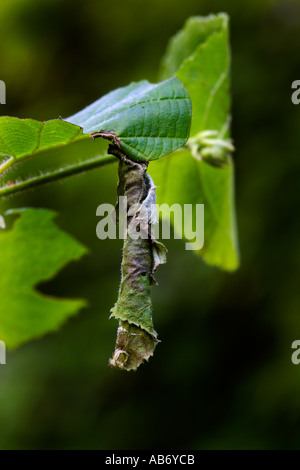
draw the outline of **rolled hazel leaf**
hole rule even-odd
[[[122,275],[118,299],[111,311],[111,316],[120,320],[114,354],[108,363],[114,367],[126,370],[135,370],[145,360],[152,356],[158,340],[156,331],[154,330],[152,318],[152,307],[150,289],[155,282],[153,275],[159,264],[166,263],[166,248],[151,236],[151,225],[157,222],[157,215],[153,207],[155,207],[156,199],[155,187],[151,178],[147,173],[147,163],[137,163],[130,160],[119,150],[113,149],[114,154],[119,157],[119,177],[118,196],[127,196],[127,235],[124,240],[122,266]],[[117,211],[117,215],[120,214],[120,206]]]

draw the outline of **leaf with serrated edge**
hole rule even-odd
[[[186,89],[177,78],[172,78],[161,83],[151,84],[146,81],[131,84],[111,92],[83,110],[65,120],[59,119],[44,122],[44,123],[30,119],[22,119],[4,116],[0,117],[0,174],[5,171],[9,158],[13,160],[11,165],[25,161],[47,151],[71,144],[77,141],[90,138],[101,131],[112,132],[117,138],[124,152],[134,161],[148,161],[157,159],[175,150],[186,143],[189,135],[191,119],[191,102]]]
[[[9,348],[14,348],[32,339],[58,329],[66,320],[77,313],[86,303],[82,300],[60,299],[43,295],[36,290],[36,284],[50,279],[69,262],[80,258],[86,251],[85,247],[57,227],[53,220],[56,215],[54,211],[35,209],[16,209],[5,213],[19,215],[12,228],[0,231],[0,290],[1,294],[0,311],[0,339],[4,341]]]
[[[86,139],[91,137],[87,135],[83,135],[82,130],[79,126],[76,126],[59,119],[47,121],[45,123],[30,119],[22,119],[6,116],[0,116],[0,157],[10,157],[14,159],[16,163],[20,162],[33,157],[48,150],[58,148],[72,143],[80,139]]]

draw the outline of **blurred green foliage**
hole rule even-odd
[[[43,292],[63,296],[87,298],[91,306],[57,332],[8,354],[7,365],[0,367],[0,445],[1,449],[20,448],[177,449],[190,448],[300,448],[300,369],[291,363],[291,343],[300,337],[300,291],[298,286],[300,254],[299,185],[299,140],[300,110],[291,103],[291,82],[300,77],[300,67],[297,38],[300,33],[300,4],[295,0],[260,1],[154,0],[142,4],[138,0],[106,2],[67,0],[2,0],[0,4],[0,78],[7,84],[7,105],[1,105],[0,113],[43,120],[71,114],[110,90],[142,78],[155,81],[160,58],[165,50],[168,38],[180,28],[188,16],[225,10],[230,14],[233,63],[233,133],[236,149],[237,206],[242,266],[238,272],[229,274],[207,267],[192,253],[184,251],[182,241],[168,242],[168,262],[157,275],[161,287],[153,289],[155,323],[162,340],[149,364],[134,374],[110,370],[106,364],[114,345],[116,322],[106,319],[116,298],[122,242],[96,239],[96,207],[102,202],[115,202],[117,177],[114,165],[7,200],[6,207],[36,206],[60,211],[58,224],[87,246],[91,252],[82,261],[65,269],[56,280],[41,286]]]

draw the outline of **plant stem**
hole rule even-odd
[[[150,216],[152,205],[156,203],[155,187],[150,177],[147,173],[147,163],[139,163],[131,161],[123,152],[112,146],[108,149],[119,157],[119,176],[118,195],[126,197],[127,210],[125,214],[127,225],[127,235],[124,240],[122,266],[122,276],[118,299],[111,312],[111,316],[120,320],[117,334],[116,347],[110,365],[117,368],[127,370],[135,370],[144,360],[148,360],[153,353],[158,342],[157,335],[154,329],[152,319],[152,307],[150,289],[155,283],[153,275],[158,265],[166,262],[166,250],[164,246],[155,241],[151,235],[151,225]],[[135,229],[137,224],[139,228],[138,232],[141,236],[143,231],[145,236],[132,237],[131,231]],[[119,220],[119,213],[116,219]]]
[[[0,188],[0,196],[6,196],[18,193],[23,191],[29,189],[45,184],[56,181],[100,167],[117,161],[113,155],[102,155],[84,161],[75,163],[71,165],[30,178],[26,180],[12,183],[6,183],[6,185]]]
[[[2,174],[8,169],[12,166],[15,160],[15,158],[13,157],[9,157],[8,159],[3,162],[0,166],[0,175]]]

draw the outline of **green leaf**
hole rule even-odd
[[[182,30],[170,41],[166,56],[163,60],[161,74],[164,79],[173,75],[177,76],[187,88],[193,105],[193,116],[190,136],[193,137],[201,131],[209,129],[221,131],[228,121],[230,110],[229,77],[230,69],[230,53],[228,41],[228,17],[224,13],[216,16],[212,15],[205,17],[194,17],[189,19]]]
[[[9,167],[16,163],[19,163],[38,155],[46,151],[58,148],[72,143],[80,139],[88,139],[89,135],[83,135],[80,127],[66,122],[60,119],[48,121],[44,123],[30,119],[21,119],[13,117],[2,116],[0,119],[0,158],[5,157],[6,159],[2,158],[3,162],[0,166],[0,174],[5,170],[8,162],[10,162]]]
[[[150,169],[153,178],[157,185],[157,196],[160,204],[165,203],[172,205],[176,203],[181,205],[188,204],[204,204],[204,232],[205,236],[203,248],[197,252],[204,258],[207,263],[229,270],[235,269],[237,265],[237,246],[235,224],[234,225],[235,215],[233,211],[233,190],[234,184],[231,166],[227,166],[222,169],[217,169],[203,162],[199,163],[193,158],[188,150],[181,150],[165,158],[160,165],[152,165]],[[177,226],[175,221],[175,229],[178,234],[182,233],[182,226],[180,220]],[[163,205],[162,207],[162,215],[164,218]],[[170,214],[166,212],[166,218]]]
[[[70,261],[79,259],[86,251],[83,246],[57,227],[53,221],[56,214],[52,211],[33,209],[16,209],[5,214],[19,214],[12,228],[7,230],[0,230],[0,290],[1,294],[0,311],[0,339],[6,343],[7,347],[14,348],[25,342],[57,329],[70,317],[86,304],[84,300],[58,299],[40,294],[36,289],[37,284],[50,279]]]
[[[17,163],[23,162],[44,152],[68,145],[80,140],[98,136],[117,141],[123,150],[132,159],[136,161],[147,161],[157,159],[171,152],[184,144],[188,140],[191,118],[191,104],[187,91],[178,79],[174,78],[154,85],[144,81],[120,88],[108,94],[78,113],[64,120],[60,119],[48,121],[44,123],[29,119],[20,119],[6,116],[0,117],[0,162],[0,174]]]
[[[239,265],[234,200],[234,169],[230,153],[232,146],[229,140],[230,120],[230,51],[228,39],[228,17],[224,13],[214,16],[190,18],[180,32],[171,40],[165,57],[162,64],[161,75],[163,79],[175,74],[187,88],[192,101],[193,113],[190,138],[184,150],[180,150],[168,158],[151,165],[150,172],[158,187],[157,194],[160,203],[205,204],[205,234],[204,247],[199,252],[206,262],[227,270],[235,270]]]
[[[186,89],[178,79],[174,78],[154,85],[144,81],[132,84],[124,88],[120,88],[110,93],[67,120],[82,127],[86,133],[97,133],[101,129],[107,132],[115,133],[119,140],[123,150],[133,161],[146,161],[158,159],[185,144],[189,135],[191,116],[191,102]]]

